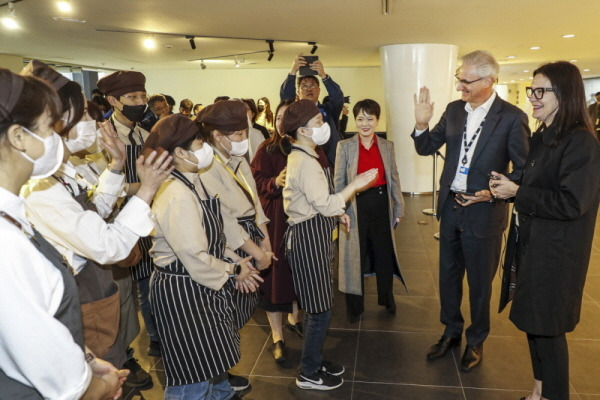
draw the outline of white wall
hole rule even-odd
[[[252,98],[256,100],[261,97],[269,98],[273,112],[279,102],[279,90],[290,69],[247,69],[241,68],[222,70],[210,69],[210,67],[204,70],[178,71],[174,72],[166,70],[160,71],[141,71],[146,75],[147,81],[146,88],[149,94],[162,93],[168,94],[174,97],[178,105],[179,101],[185,98],[191,99],[194,103],[211,104],[216,96],[226,95],[232,97]],[[381,104],[383,115],[385,108],[380,67],[360,68],[325,68],[326,72],[341,86],[345,96],[351,96],[350,110],[357,101],[366,98],[372,98]],[[386,117],[382,115],[378,130],[386,131]],[[347,131],[355,131],[354,120],[350,114]],[[327,94],[325,89],[321,86],[321,99]]]

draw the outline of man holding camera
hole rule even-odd
[[[461,99],[450,103],[436,126],[431,131],[428,125],[434,111],[427,87],[420,88],[419,96],[415,95],[415,129],[412,134],[417,152],[421,155],[432,155],[446,143],[446,157],[440,181],[438,216],[440,220],[439,283],[441,310],[441,321],[446,327],[440,340],[428,350],[427,359],[434,360],[443,357],[453,347],[460,344],[464,323],[461,307],[463,288],[463,278],[466,271],[469,293],[471,324],[465,331],[467,344],[461,361],[461,370],[467,372],[479,365],[482,359],[483,343],[490,331],[490,299],[493,279],[499,262],[502,234],[507,225],[507,202],[495,200],[488,189],[491,170],[501,172],[514,181],[520,181],[528,151],[528,139],[530,132],[525,113],[500,98],[492,88],[498,77],[499,65],[487,51],[475,51],[464,56],[456,75],[456,90],[461,92]],[[508,174],[509,162],[512,162],[513,171]]]
[[[323,65],[321,61],[317,59],[313,61],[310,59],[317,56],[306,56],[310,63],[300,53],[295,59],[291,70],[286,79],[283,83],[280,90],[280,100],[295,100],[297,95],[299,99],[306,99],[314,102],[322,113],[324,122],[328,122],[331,132],[330,139],[322,147],[331,165],[335,165],[335,159],[337,143],[342,139],[337,128],[337,123],[344,104],[344,95],[339,85],[332,80],[330,76],[325,73]],[[329,95],[329,101],[326,105],[319,102],[320,88],[320,83],[316,76],[319,75]],[[300,75],[297,80],[297,92],[295,89],[295,83],[296,75],[301,68],[307,66],[311,69],[307,71],[311,75]]]

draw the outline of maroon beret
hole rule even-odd
[[[245,103],[238,101],[225,100],[227,101],[220,101],[204,108],[198,115],[197,120],[210,126],[218,130],[222,130],[227,132],[238,131],[249,128],[247,111],[247,107]]]
[[[284,133],[289,134],[294,132],[299,128],[304,126],[314,117],[320,113],[318,108],[313,101],[303,99],[296,101],[289,105],[284,112],[281,126]]]
[[[21,75],[28,76],[34,76],[39,78],[45,81],[51,85],[57,91],[70,82],[70,80],[46,64],[38,60],[33,60],[21,71]]]
[[[145,142],[142,150],[142,154],[148,155],[152,150],[157,150],[160,154],[163,149],[171,153],[177,147],[189,140],[199,136],[200,130],[197,124],[188,117],[181,114],[173,114],[160,119],[153,127],[149,136]]]
[[[144,92],[146,91],[145,87],[146,79],[144,75],[140,72],[134,71],[117,71],[104,77],[97,82],[97,87],[107,96],[112,96],[117,97],[129,93],[141,91]]]
[[[10,119],[10,114],[14,108],[21,94],[24,85],[24,81],[23,77],[13,73],[7,69],[0,68],[0,121],[6,119]]]

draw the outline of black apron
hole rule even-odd
[[[136,183],[140,182],[137,174],[136,161],[140,154],[144,142],[143,137],[139,133],[135,131],[135,125],[131,129],[128,136],[131,144],[126,144],[125,148],[127,155],[126,161],[124,166],[125,182],[130,183]],[[153,263],[149,251],[151,247],[151,238],[149,237],[141,237],[138,242],[141,253],[141,258],[138,264],[130,268],[132,279],[136,281],[147,278],[151,275],[153,268]],[[138,134],[141,144],[137,144],[133,137],[134,134]],[[113,122],[111,118],[112,125],[115,126]],[[126,201],[122,204],[125,205]]]
[[[286,254],[292,273],[295,291],[298,298],[299,307],[310,313],[319,313],[331,310],[333,303],[332,279],[333,279],[332,265],[334,253],[334,248],[332,235],[337,223],[337,217],[325,217],[319,213],[310,219],[290,226],[285,233]],[[333,179],[330,168],[323,168],[328,182],[330,195],[334,193]],[[306,152],[302,149],[293,146],[292,151],[301,151]]]
[[[164,267],[156,267],[151,282],[150,296],[152,309],[161,341],[161,350],[165,368],[166,386],[183,385],[201,382],[217,376],[234,366],[240,359],[240,338],[238,330],[234,326],[234,305],[232,292],[236,292],[232,278],[218,291],[205,287],[192,279],[179,259]],[[217,258],[225,260],[224,253],[226,242],[220,210],[220,202],[218,198],[210,198],[203,187],[209,200],[202,200],[191,182],[178,171],[173,171],[173,175],[191,189],[196,195],[203,213],[203,225],[208,241],[208,253]]]
[[[50,244],[36,231],[34,231],[34,237],[30,239],[33,244],[61,273],[63,280],[64,288],[62,300],[54,316],[59,321],[68,329],[74,340],[82,349],[82,362],[83,360],[83,333],[79,300],[77,294],[77,288],[73,275],[66,265],[63,264],[63,259],[59,252]],[[36,389],[21,383],[9,377],[0,369],[0,393],[2,398],[11,399],[43,399],[41,395]]]

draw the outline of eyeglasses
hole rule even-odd
[[[140,100],[147,103],[148,97],[147,95],[140,95],[142,96],[136,95],[122,95],[118,97],[123,97],[133,101]]]
[[[536,100],[541,100],[543,97],[545,92],[554,92],[556,91],[552,88],[545,88],[537,87],[539,88],[526,87],[526,93],[527,97],[531,98],[533,94]]]
[[[313,89],[318,87],[317,85],[313,84],[304,84],[299,87],[303,90]]]
[[[484,79],[487,77],[482,77],[475,80],[470,81],[465,79],[460,79],[458,76],[458,74],[456,74],[455,77],[458,83],[460,83],[464,85],[469,85]]]

